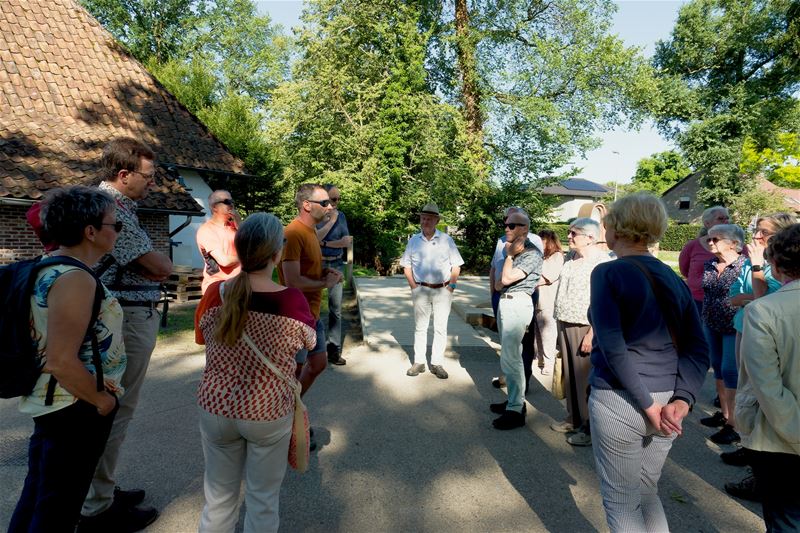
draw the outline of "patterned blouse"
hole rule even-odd
[[[197,344],[206,344],[206,364],[198,391],[198,405],[209,413],[233,419],[256,421],[267,421],[279,419],[294,411],[294,394],[289,385],[272,373],[262,360],[241,338],[232,347],[215,340],[214,332],[222,310],[222,301],[219,294],[220,281],[209,286],[195,314]],[[288,288],[278,292],[253,292],[244,330],[267,357],[286,375],[294,379],[296,367],[295,354],[302,348],[313,349],[316,343],[315,319],[302,292],[294,288]]]
[[[731,306],[729,300],[729,290],[738,277],[746,260],[746,256],[740,255],[736,260],[726,266],[722,272],[718,274],[717,265],[719,261],[716,257],[705,262],[702,283],[704,294],[702,313],[702,320],[709,329],[715,332],[723,334],[734,334],[733,319],[737,309]]]
[[[104,287],[105,296],[101,303],[100,311],[94,328],[98,341],[104,379],[113,381],[121,388],[120,383],[126,367],[127,361],[122,334],[123,314],[122,309],[109,290]],[[42,269],[37,275],[31,300],[32,330],[39,356],[44,364],[46,360],[47,340],[48,310],[47,298],[50,289],[59,276],[73,270],[79,270],[78,267],[67,265],[56,265]],[[30,395],[22,398],[20,402],[20,411],[35,417],[53,412],[73,404],[77,398],[57,384],[52,405],[46,407],[45,398],[51,374],[43,372],[37,381],[33,391]],[[90,335],[85,337],[82,343],[77,356],[91,374],[95,375],[95,368],[91,361],[93,354]]]
[[[591,287],[590,280],[592,272],[597,265],[611,260],[610,256],[602,251],[593,256],[577,258],[565,262],[562,267],[558,289],[555,301],[555,318],[560,321],[574,324],[589,325],[588,314],[590,303]]]

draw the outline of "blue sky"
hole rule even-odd
[[[628,182],[633,175],[638,161],[656,152],[672,149],[672,145],[660,136],[651,124],[646,124],[638,131],[630,131],[619,129],[597,134],[603,141],[603,145],[598,149],[588,153],[586,159],[573,161],[575,165],[584,168],[579,176],[600,183],[611,181]],[[618,11],[615,15],[613,30],[629,45],[641,47],[645,55],[651,56],[656,42],[661,39],[667,39],[676,19],[679,8],[685,2],[680,0],[617,0]],[[302,9],[302,0],[263,0],[255,2],[260,11],[269,13],[274,22],[282,24],[287,31],[300,23],[299,19]]]

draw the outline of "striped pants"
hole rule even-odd
[[[632,395],[623,390],[606,390],[593,388],[589,400],[589,414],[592,431],[593,450],[607,522],[612,533],[623,532],[639,533],[665,532],[670,531],[658,493],[658,483],[662,468],[675,436],[665,437],[649,423],[645,414],[634,402]],[[651,393],[651,397],[658,403],[665,404],[672,395],[671,391]]]

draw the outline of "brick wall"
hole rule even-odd
[[[40,242],[33,231],[27,223],[25,214],[29,206],[20,206],[0,205],[0,264],[8,264],[17,260],[35,257],[43,253],[43,249]]]
[[[155,251],[168,255],[170,247],[169,230],[169,217],[165,214],[159,214],[143,213],[139,215],[140,221],[152,240]]]
[[[29,206],[16,206],[0,205],[0,265],[7,264],[21,259],[32,258],[44,252],[41,244],[33,231],[27,223],[25,214]],[[155,250],[165,254],[169,254],[169,220],[168,215],[147,213],[140,216],[140,221],[152,239]]]

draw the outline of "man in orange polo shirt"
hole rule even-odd
[[[325,329],[323,323],[319,320],[322,289],[333,287],[342,280],[341,272],[329,268],[323,269],[321,250],[315,228],[332,209],[329,197],[324,187],[318,184],[303,184],[298,189],[295,199],[299,214],[285,229],[285,242],[279,275],[282,284],[300,289],[305,296],[316,320],[317,342],[313,351],[300,350],[296,357],[302,393],[306,393],[314,381],[326,369],[327,355],[325,343]]]

